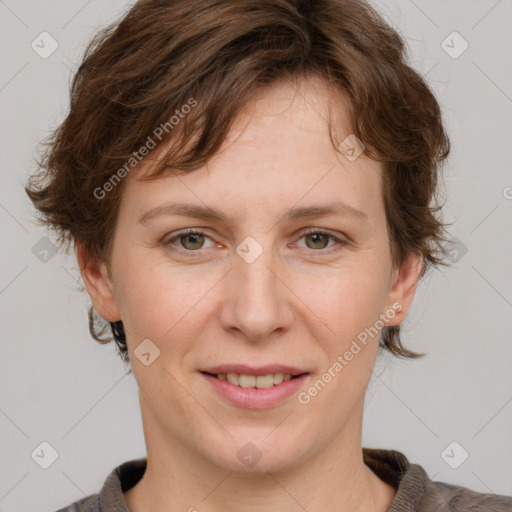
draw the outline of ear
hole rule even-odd
[[[113,292],[113,285],[111,279],[109,278],[106,264],[89,253],[83,244],[76,243],[75,248],[76,256],[83,280],[95,310],[101,317],[110,322],[119,321],[121,318],[115,299]]]
[[[410,254],[399,269],[395,269],[392,273],[391,281],[391,286],[388,297],[387,312],[392,310],[396,313],[392,318],[388,319],[383,323],[388,326],[398,325],[405,319],[412,303],[416,290],[423,260],[422,255],[416,254]]]

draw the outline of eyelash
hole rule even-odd
[[[340,246],[332,250],[326,249],[309,249],[311,252],[316,253],[329,254],[338,251],[344,246],[348,244],[348,242],[335,236],[329,232],[314,228],[308,228],[301,233],[300,240],[306,236],[316,234],[326,235]],[[205,231],[200,228],[190,228],[177,233],[171,238],[164,242],[165,247],[173,245],[173,242],[186,235],[192,234],[203,235],[209,238],[211,238]],[[189,253],[199,253],[202,249],[194,250],[190,250],[174,246],[173,250]]]

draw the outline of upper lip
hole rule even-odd
[[[258,367],[252,367],[242,364],[225,364],[217,366],[206,368],[200,371],[213,374],[224,374],[231,373],[248,375],[259,376],[279,373],[295,375],[300,375],[308,372],[295,367],[278,364],[271,364]]]

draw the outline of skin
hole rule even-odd
[[[280,82],[262,90],[239,116],[221,150],[204,167],[183,176],[170,175],[149,183],[136,180],[154,164],[147,158],[126,178],[112,250],[111,270],[77,246],[77,259],[95,310],[106,320],[124,322],[133,372],[138,384],[148,463],[144,478],[124,495],[133,512],[156,510],[245,511],[386,511],[397,490],[380,480],[363,462],[361,440],[364,398],[377,354],[379,336],[375,336],[306,406],[298,402],[296,394],[270,409],[251,410],[236,407],[217,394],[198,370],[221,363],[288,364],[311,372],[301,391],[306,390],[345,352],[356,337],[398,301],[402,310],[383,325],[396,325],[404,320],[416,290],[421,258],[412,254],[399,270],[392,267],[382,190],[382,165],[363,154],[353,162],[338,153],[329,140],[327,119],[332,119],[339,142],[351,133],[345,96],[314,76],[296,83]],[[219,209],[229,217],[228,223],[177,216],[158,216],[142,226],[137,220],[151,207],[177,201]],[[323,205],[335,199],[365,212],[367,221],[338,214],[288,221],[283,216],[294,206]],[[147,337],[160,348],[160,356],[147,367],[132,352]],[[235,250],[248,235],[257,240],[264,252],[250,265]],[[251,468],[242,464],[236,454],[248,441],[257,446],[262,458]],[[177,231],[201,226],[207,235],[197,241],[186,236],[168,242]],[[339,246],[334,239],[302,234],[308,226],[327,232],[348,242]]]

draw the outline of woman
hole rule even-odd
[[[73,243],[81,273],[93,305],[89,314],[91,332],[99,342],[114,339],[124,360],[130,364],[139,387],[147,457],[116,467],[98,494],[84,498],[61,511],[233,510],[240,511],[344,510],[373,511],[512,510],[512,499],[429,480],[424,470],[397,451],[362,448],[361,437],[365,393],[380,347],[399,357],[420,357],[400,344],[400,325],[410,308],[418,281],[430,266],[444,264],[444,226],[437,214],[437,175],[450,150],[438,103],[425,82],[405,61],[403,39],[363,0],[262,0],[141,0],[118,22],[100,33],[89,47],[73,82],[70,114],[55,133],[27,192],[45,221],[57,229],[61,242]]]

